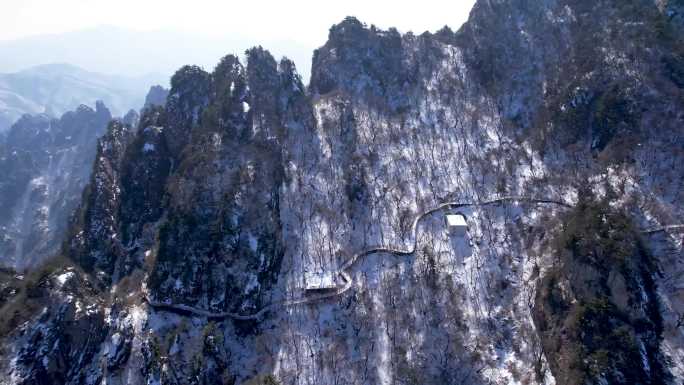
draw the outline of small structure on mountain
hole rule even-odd
[[[314,272],[312,273],[305,274],[305,280],[306,286],[305,286],[307,293],[311,293],[333,291],[337,289],[337,286],[335,280],[335,275],[331,272]]]
[[[457,236],[465,236],[467,232],[468,228],[466,217],[462,214],[458,213],[446,213],[446,221],[447,227],[450,233]]]

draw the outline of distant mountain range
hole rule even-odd
[[[0,72],[14,72],[37,65],[47,63],[70,63],[96,72],[132,76],[137,76],[148,73],[162,73],[170,75],[184,64],[195,64],[210,70],[226,54],[242,55],[245,50],[257,45],[270,49],[277,58],[285,54],[296,63],[304,79],[308,80],[314,46],[308,46],[288,39],[265,41],[232,34],[228,36],[211,36],[169,29],[165,30],[140,31],[105,25],[63,33],[32,36],[10,41],[0,41]]]
[[[151,85],[168,83],[167,76],[157,74],[135,77],[114,76],[91,72],[70,64],[47,64],[8,74],[0,74],[0,132],[4,132],[24,114],[46,113],[49,115],[58,116],[83,104],[92,104],[97,100],[103,101],[110,109],[114,116],[124,115],[128,110],[141,108],[145,101],[145,96]]]

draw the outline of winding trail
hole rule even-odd
[[[173,304],[154,301],[146,295],[142,298],[152,307],[159,310],[183,314],[190,314],[211,319],[222,319],[229,318],[242,321],[258,320],[267,312],[279,307],[286,307],[315,302],[342,295],[351,288],[353,281],[347,270],[351,268],[358,259],[376,253],[387,253],[401,256],[414,255],[418,241],[417,232],[420,222],[429,215],[442,210],[462,207],[494,205],[512,201],[540,204],[551,204],[570,208],[574,206],[560,200],[514,196],[506,196],[477,203],[467,202],[446,202],[425,211],[415,217],[411,225],[412,244],[409,249],[403,249],[379,246],[370,248],[357,253],[342,264],[337,273],[344,280],[344,285],[332,291],[315,295],[303,295],[298,298],[270,303],[254,313],[248,314],[243,314],[231,312],[212,312],[204,309],[182,304]]]
[[[647,234],[652,234],[661,232],[665,232],[668,230],[684,230],[684,224],[676,224],[674,225],[668,225],[650,229],[644,230],[643,229],[642,233]]]

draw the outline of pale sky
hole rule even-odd
[[[274,40],[285,39],[308,45],[320,45],[324,43],[329,27],[348,15],[356,16],[362,21],[383,28],[394,26],[404,33],[411,30],[417,33],[427,30],[434,31],[447,24],[457,30],[466,19],[475,0],[418,0],[408,1],[386,0],[338,0],[334,1],[290,0],[257,0],[235,1],[189,0],[2,0],[0,7],[0,40],[10,40],[39,34],[58,33],[104,25],[112,25],[129,29],[143,30],[172,29],[217,36],[237,34],[254,39]]]
[[[286,56],[294,60],[304,79],[308,79],[313,50],[325,44],[330,26],[342,21],[345,16],[354,16],[368,25],[373,24],[382,29],[395,27],[402,33],[412,31],[417,34],[427,31],[435,31],[447,25],[456,31],[466,20],[475,0],[380,0],[338,0],[334,1],[292,0],[254,0],[232,1],[200,0],[0,0],[0,72],[13,72],[38,65],[54,63],[69,63],[94,72],[136,76],[153,72],[167,78],[183,64],[197,64],[209,70],[226,54],[240,54],[252,46],[261,45],[268,49],[278,58]]]

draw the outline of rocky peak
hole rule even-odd
[[[249,106],[249,94],[246,76],[244,68],[237,57],[233,55],[226,55],[219,63],[216,67],[212,75],[212,93],[211,97],[214,108],[207,112],[207,119],[211,119],[213,125],[229,140],[236,140],[242,137],[248,137],[247,130],[247,126],[245,117],[249,111],[245,106]]]
[[[105,115],[110,115],[111,118],[111,114],[109,110],[106,106],[104,102],[100,100],[97,100],[95,104],[95,109],[98,114]]]
[[[121,183],[120,178],[126,153],[134,135],[134,130],[116,119],[109,123],[106,133],[97,141],[97,151],[90,180],[83,195],[83,200],[74,218],[63,253],[75,261],[88,272],[93,272],[97,278],[104,282],[111,282],[117,260],[122,254],[119,223],[118,219],[121,202]]]
[[[254,307],[271,284],[281,256],[277,189],[283,178],[282,149],[278,144],[285,133],[280,111],[292,105],[291,94],[303,98],[304,88],[291,62],[283,61],[281,74],[272,55],[260,47],[248,51],[248,64],[245,68],[232,54],[223,58],[211,75],[196,67],[184,67],[175,74],[166,107],[144,108],[137,131],[123,133],[124,129],[119,122],[114,122],[100,143],[93,177],[71,239],[71,254],[86,270],[94,272],[105,284],[122,279],[146,263],[151,272],[150,291],[159,298],[175,298],[189,303],[210,301],[216,309],[234,309],[240,306]],[[239,282],[256,279],[260,289],[247,293],[245,298],[230,298],[222,290],[214,292],[229,282],[208,273],[209,262],[226,264],[226,274],[236,280],[227,290],[235,290]],[[244,270],[231,270],[227,261],[237,261],[239,256],[250,259],[257,255],[264,260],[261,264],[248,263]],[[218,226],[232,236],[216,239],[214,226]],[[195,282],[205,282],[209,291],[199,296]],[[192,230],[199,238],[188,243],[187,233],[192,222]],[[195,257],[203,249],[209,260]],[[244,202],[243,197],[257,195],[258,199]],[[106,233],[116,233],[116,237],[105,240]],[[185,275],[189,268],[194,272],[192,276]]]
[[[254,134],[263,142],[282,143],[286,133],[282,118],[287,111],[286,107],[291,98],[303,95],[305,90],[293,64],[290,60],[283,59],[279,66],[271,54],[259,46],[247,51],[247,76],[250,96],[249,117]]]
[[[278,105],[277,109],[280,123],[289,136],[294,136],[298,135],[297,131],[304,129],[311,129],[315,126],[311,123],[306,123],[302,124],[302,120],[306,120],[310,119],[312,113],[309,100],[309,96],[303,83],[301,77],[298,73],[293,62],[286,58],[284,58],[280,61],[278,69],[280,80],[278,88],[279,92],[277,101]]]
[[[66,231],[68,218],[80,199],[82,189],[87,181],[94,156],[96,140],[103,132],[112,115],[102,102],[97,102],[95,109],[82,105],[74,111],[67,112],[59,120],[44,115],[32,116],[26,115],[11,128],[4,145],[7,155],[0,158],[0,212],[0,264],[22,269],[41,262],[47,257],[56,252]]]
[[[200,121],[203,110],[208,105],[211,89],[211,75],[197,66],[184,66],[175,73],[171,79],[171,89],[168,96],[166,105],[169,116],[168,139],[170,151],[174,154],[179,154],[180,150],[187,144],[192,128],[196,126]]]
[[[400,95],[408,91],[407,84],[411,82],[411,70],[408,63],[404,61],[406,53],[403,38],[394,28],[383,32],[373,26],[369,28],[356,19],[350,17],[331,28],[328,41],[325,45],[314,52],[310,89],[313,94],[323,95],[335,91],[339,91],[363,98],[373,96],[383,98],[389,107],[395,109],[406,103]]]
[[[126,113],[122,119],[123,124],[128,126],[131,127],[137,127],[140,119],[140,117],[139,113],[135,110],[131,109]]]
[[[296,69],[294,62],[291,59],[283,58],[279,63],[278,67],[278,71],[280,75],[281,79],[281,84],[283,89],[291,88],[291,91],[295,92],[304,93],[304,88],[302,80]]]
[[[32,115],[26,114],[21,117],[12,127],[7,134],[5,141],[6,148],[14,151],[19,149],[24,150],[29,150],[38,147],[48,145],[51,141],[50,129],[53,119],[44,114]]]
[[[278,89],[280,85],[277,64],[272,55],[261,47],[256,47],[246,51],[247,61],[247,65],[246,72],[250,95],[250,105],[249,109],[252,114],[253,125],[261,123],[257,121],[262,117],[268,119],[276,118],[277,98]],[[268,126],[276,122],[263,122]]]
[[[169,174],[172,158],[167,147],[167,139],[163,132],[168,126],[166,119],[166,111],[162,108],[158,106],[145,109],[139,125],[139,132],[126,150],[126,159],[123,165],[121,177],[122,189],[122,200],[119,212],[120,216],[119,221],[127,226],[122,229],[122,242],[127,243],[139,236],[144,224],[156,221],[162,213],[163,202],[165,195],[166,180]],[[129,271],[120,273],[126,275]]]
[[[223,94],[237,98],[239,102],[243,100],[246,90],[246,81],[243,67],[238,58],[234,55],[228,55],[222,58],[214,70],[212,75],[213,85],[213,98],[218,101]]]
[[[165,106],[166,102],[169,92],[169,90],[159,85],[155,85],[151,87],[146,96],[144,106],[143,108],[148,108],[154,106]]]
[[[83,105],[79,106],[75,112],[68,112],[63,115],[58,126],[58,132],[56,140],[59,143],[67,146],[72,145],[77,138],[82,138],[88,141],[89,145],[93,145],[98,137],[103,134],[104,130],[108,122],[112,119],[112,115],[102,101],[97,101],[95,110],[87,106]],[[88,130],[92,130],[94,126],[99,128],[93,132]]]
[[[462,30],[412,35],[368,27],[352,17],[331,28],[329,41],[316,52],[310,90],[306,91],[291,61],[277,61],[261,47],[248,50],[246,66],[231,54],[223,58],[211,74],[191,65],[175,73],[166,105],[146,108],[136,129],[113,121],[98,146],[92,176],[64,252],[84,270],[78,278],[94,279],[102,293],[49,298],[22,328],[4,340],[10,359],[0,361],[13,374],[10,383],[30,383],[42,378],[35,374],[57,339],[39,337],[45,328],[74,333],[82,325],[60,311],[63,302],[85,298],[96,304],[92,325],[103,331],[78,349],[59,339],[58,344],[79,356],[50,371],[56,382],[111,383],[274,383],[277,376],[284,383],[448,384],[452,383],[613,384],[624,382],[662,384],[666,378],[683,379],[681,273],[684,269],[681,242],[670,226],[682,216],[682,103],[675,30],[652,1],[529,1],[481,0]],[[469,224],[464,236],[453,233],[444,224],[448,213],[461,214]]]

